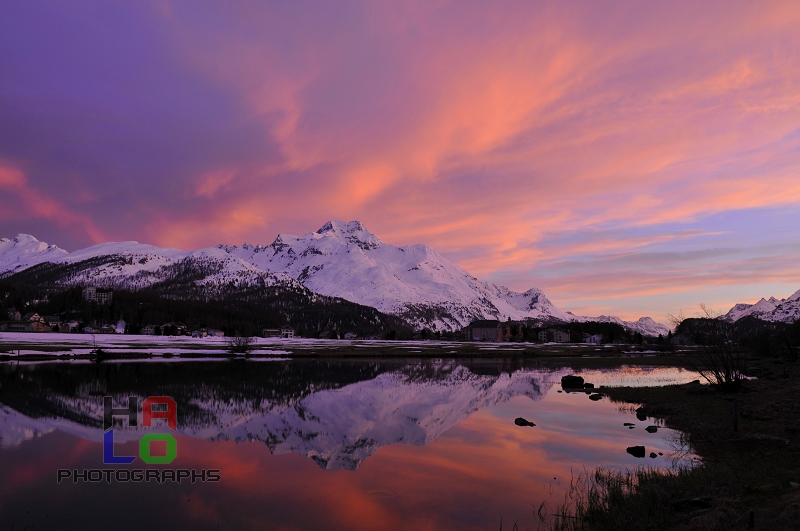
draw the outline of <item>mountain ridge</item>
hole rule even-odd
[[[183,260],[200,260],[213,264],[217,273],[202,281],[209,286],[218,283],[272,282],[291,285],[296,283],[315,293],[344,299],[401,317],[417,328],[447,331],[457,330],[477,319],[519,320],[532,319],[544,323],[598,320],[617,323],[631,331],[653,336],[668,333],[667,327],[647,317],[631,322],[613,316],[579,317],[558,308],[536,287],[520,293],[498,284],[481,281],[439,254],[435,249],[423,244],[408,245],[400,247],[385,243],[358,221],[329,221],[316,231],[299,236],[281,233],[268,245],[220,245],[191,251],[160,247],[134,242],[109,242],[70,252],[44,243],[29,235],[0,240],[0,278],[44,262],[75,263],[102,256],[114,257],[69,278],[70,285],[94,284],[140,289],[159,281],[168,269]]]
[[[722,319],[732,323],[748,316],[752,316],[765,321],[776,322],[792,323],[800,319],[800,290],[784,299],[778,299],[771,297],[768,299],[762,298],[754,304],[740,303],[735,304],[726,314],[720,317]]]

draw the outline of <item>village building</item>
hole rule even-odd
[[[571,333],[556,329],[551,328],[542,330],[538,333],[538,337],[539,341],[546,342],[558,342],[563,343],[570,342],[570,334]]]
[[[603,336],[599,334],[595,334],[597,335],[592,335],[588,337],[585,339],[585,343],[590,344],[602,344],[603,340]]]
[[[8,321],[0,324],[0,331],[13,332],[50,332],[51,328],[46,323],[39,321],[26,321],[23,320],[19,321]]]
[[[471,322],[469,326],[465,328],[462,333],[462,337],[467,340],[476,341],[483,341],[504,342],[511,341],[513,335],[513,329],[516,328],[518,332],[522,328],[522,323],[512,321],[486,320],[476,320]]]
[[[7,318],[12,321],[19,321],[23,318],[22,317],[21,313],[14,308],[13,307],[7,309]]]
[[[156,335],[160,334],[160,327],[152,324],[148,324],[140,329],[140,335]]]
[[[60,331],[61,319],[59,316],[50,316],[44,315],[40,318],[52,328],[59,327]]]
[[[287,327],[282,327],[280,328],[266,328],[262,330],[261,336],[265,338],[269,338],[273,337],[278,338],[295,338],[295,330],[291,328]]]
[[[110,305],[112,301],[113,291],[111,290],[103,290],[90,286],[88,286],[82,290],[82,295],[84,299],[91,302],[95,302],[99,305]]]
[[[37,313],[33,312],[29,312],[24,315],[22,320],[27,321],[45,322],[44,321],[44,319]]]
[[[225,335],[223,331],[210,328],[201,328],[196,330],[192,331],[191,335],[196,338],[213,337],[224,337]]]

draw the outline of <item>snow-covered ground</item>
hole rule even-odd
[[[228,354],[228,337],[193,338],[188,336],[162,336],[107,334],[70,334],[46,333],[1,332],[0,337],[0,354],[4,351],[23,354],[49,354],[56,356],[66,353],[73,354],[88,354],[93,348],[101,348],[111,353],[139,353],[144,352],[156,355],[183,353],[193,353],[207,355]],[[464,343],[448,341],[395,341],[373,340],[341,340],[298,338],[254,338],[253,353],[258,355],[285,356],[295,351],[338,349],[404,349],[457,348],[463,345],[488,349],[501,349],[505,351],[523,351],[532,345],[513,343]]]
[[[229,356],[227,337],[194,338],[186,336],[161,336],[106,334],[74,334],[2,332],[0,336],[0,354],[13,355],[60,356],[64,355],[77,356],[90,354],[93,349],[100,348],[111,355],[146,354],[161,359],[167,359],[171,356],[186,355],[208,357]],[[614,346],[577,343],[571,344],[558,343],[466,342],[427,340],[423,341],[341,340],[298,338],[254,338],[251,355],[266,357],[283,358],[294,355],[306,355],[316,352],[339,352],[343,355],[370,355],[396,357],[405,355],[412,357],[422,353],[426,356],[458,357],[466,352],[478,353],[482,352],[489,356],[497,354],[520,353],[534,349],[561,352],[566,348],[575,349],[586,354]]]

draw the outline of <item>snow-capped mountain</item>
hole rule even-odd
[[[45,262],[75,265],[59,282],[74,285],[93,284],[99,286],[139,289],[170,278],[171,272],[182,263],[208,264],[208,276],[195,281],[209,287],[233,283],[246,286],[252,283],[298,283],[315,293],[344,299],[402,317],[417,328],[428,327],[434,330],[457,330],[475,319],[533,319],[545,322],[601,320],[616,322],[631,331],[653,336],[668,333],[668,328],[647,318],[628,323],[615,317],[590,318],[577,316],[559,309],[537,287],[521,293],[493,283],[480,281],[427,246],[419,244],[400,247],[383,242],[357,221],[346,222],[330,221],[317,231],[300,236],[281,234],[269,245],[220,246],[192,251],[164,248],[132,242],[105,243],[70,253],[42,243],[31,236],[19,235],[12,241],[4,239],[0,251],[0,277]]]
[[[328,469],[354,469],[381,447],[400,442],[419,446],[427,444],[480,409],[503,403],[516,396],[526,396],[539,401],[567,370],[556,371],[524,370],[496,375],[475,374],[465,367],[446,362],[429,366],[410,366],[336,388],[317,390],[296,398],[249,399],[241,395],[230,396],[230,389],[209,385],[170,388],[162,391],[178,400],[179,407],[190,407],[195,414],[178,426],[179,434],[211,440],[258,441],[267,444],[273,454],[296,453],[313,459],[322,467]],[[102,399],[97,396],[62,395],[56,392],[47,394],[46,402],[52,410],[34,419],[0,403],[0,448],[8,448],[56,429],[93,441],[103,440],[100,423],[103,413]],[[118,442],[139,439],[142,434],[140,429],[119,430],[115,437]],[[136,391],[119,392],[115,398],[121,404]]]
[[[57,261],[66,258],[70,253],[56,246],[41,242],[32,236],[25,234],[20,234],[12,239],[4,238],[0,239],[0,273],[11,273],[23,270],[40,263],[51,261]]]
[[[630,332],[637,332],[644,336],[656,337],[660,335],[666,336],[670,332],[670,328],[665,325],[658,323],[649,317],[643,317],[635,321],[622,321],[619,317],[602,315],[594,318],[585,318],[593,321],[602,322],[612,322],[620,325]]]
[[[763,298],[754,304],[749,304],[741,303],[737,304],[721,318],[732,323],[746,316],[752,316],[765,321],[792,323],[800,319],[800,289],[797,292],[785,299],[777,299],[773,296],[768,299]]]
[[[270,246],[219,247],[232,255],[239,257],[266,271],[285,273],[301,282],[314,292],[339,297],[373,307],[384,312],[402,316],[417,326],[428,326],[436,330],[453,330],[464,326],[474,319],[495,319],[554,318],[565,321],[575,320],[574,316],[558,309],[536,287],[524,293],[513,292],[502,286],[480,281],[427,246],[415,245],[400,247],[384,243],[357,221],[347,223],[334,221],[327,223],[317,231],[298,237],[281,233]]]

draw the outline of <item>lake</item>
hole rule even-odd
[[[644,465],[662,468],[691,463],[693,457],[681,443],[680,433],[660,426],[654,434],[644,429],[659,424],[651,419],[639,420],[630,408],[604,398],[593,402],[586,393],[561,392],[560,378],[575,371],[514,358],[490,359],[330,359],[192,361],[0,364],[0,529],[105,529],[470,530],[508,528],[537,528],[536,510],[543,501],[554,507],[562,502],[572,477],[600,466],[617,469]],[[128,425],[115,416],[113,455],[137,457],[143,435],[155,433],[173,435],[176,442],[173,463],[147,465],[138,456],[132,464],[104,465],[103,396],[113,396],[113,408],[126,408],[131,395],[141,404],[146,397],[163,396],[174,398],[177,409],[177,431],[158,419],[149,427]],[[665,367],[625,367],[577,372],[594,385],[661,385],[698,379],[690,370]],[[170,471],[218,471],[219,481],[182,479],[174,482]],[[158,471],[164,478],[137,481],[131,470]],[[168,454],[167,444],[157,441],[150,446],[153,456]],[[633,457],[625,449],[644,445],[648,458]],[[515,425],[518,416],[533,422],[535,427]],[[70,473],[58,483],[59,469]]]

